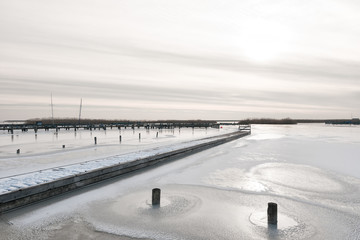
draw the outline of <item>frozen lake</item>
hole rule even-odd
[[[1,235],[0,239],[127,239],[131,238],[152,239],[360,239],[360,162],[360,128],[352,126],[334,126],[319,124],[298,124],[300,125],[278,126],[252,125],[252,136],[239,139],[173,162],[108,181],[25,208],[2,215],[0,223]],[[77,133],[76,140],[73,132],[58,136],[38,134],[36,142],[32,133],[21,133],[12,140],[8,134],[1,135],[0,164],[2,176],[15,175],[18,170],[22,172],[109,156],[120,151],[126,152],[199,138],[235,130],[230,128],[200,130],[182,129],[179,134],[177,129],[172,132],[164,132],[156,139],[153,131],[148,133],[142,132],[143,139],[139,142],[138,131],[121,133],[129,142],[118,143],[119,131],[98,132],[98,145],[93,145],[94,133],[85,132]],[[278,203],[279,216],[277,228],[266,225],[266,210],[268,201]],[[154,186],[162,189],[161,207],[157,210],[151,207],[151,190]],[[19,146],[26,146],[19,157],[14,154]],[[61,144],[66,144],[66,149],[61,149]],[[32,139],[27,142],[25,138]]]

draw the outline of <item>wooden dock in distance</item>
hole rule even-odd
[[[51,130],[60,131],[61,129],[70,130],[75,130],[82,129],[91,131],[96,129],[103,130],[111,129],[115,128],[120,129],[128,129],[126,128],[135,129],[143,128],[148,129],[163,129],[186,128],[218,128],[222,125],[238,125],[238,122],[234,121],[224,121],[220,122],[216,121],[180,121],[127,121],[121,122],[87,123],[82,122],[80,123],[74,123],[62,122],[51,124],[53,123],[44,123],[40,121],[32,123],[10,123],[0,124],[0,130],[7,131],[12,134],[16,131],[26,132],[30,130],[34,131],[36,134],[39,130],[43,130],[47,131]]]

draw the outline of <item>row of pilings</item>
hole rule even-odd
[[[267,215],[267,220],[268,224],[273,225],[277,225],[278,221],[278,208],[277,203],[272,202],[268,202]],[[155,189],[152,189],[152,207],[155,208],[160,208],[161,206],[161,189],[157,188],[153,188]]]
[[[32,129],[36,133],[40,130],[46,130],[44,131],[54,130],[57,132],[61,129],[78,131],[79,129],[90,130],[90,131],[99,129],[100,130],[104,130],[116,128],[120,130],[129,128],[132,129],[138,129],[142,128],[149,129],[163,129],[186,128],[219,128],[221,124],[212,122],[196,123],[179,122],[175,123],[123,123],[101,124],[48,124],[44,125],[34,124],[0,124],[0,130],[8,131],[8,133],[14,134],[14,130],[20,130],[23,132],[27,132]]]

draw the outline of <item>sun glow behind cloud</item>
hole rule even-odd
[[[250,19],[242,25],[239,31],[238,35],[235,39],[238,43],[239,48],[241,49],[240,54],[242,54],[246,57],[251,61],[258,62],[267,62],[279,60],[283,57],[283,55],[288,53],[291,49],[290,43],[292,35],[291,30],[280,24],[273,22],[264,20],[254,19]]]

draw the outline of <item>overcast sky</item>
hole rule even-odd
[[[360,2],[356,0],[142,0],[0,0],[0,120],[51,117],[51,94],[53,95],[54,117],[78,117],[81,97],[83,101],[82,118],[131,119],[239,119],[259,117],[286,118],[341,118],[360,117]]]

